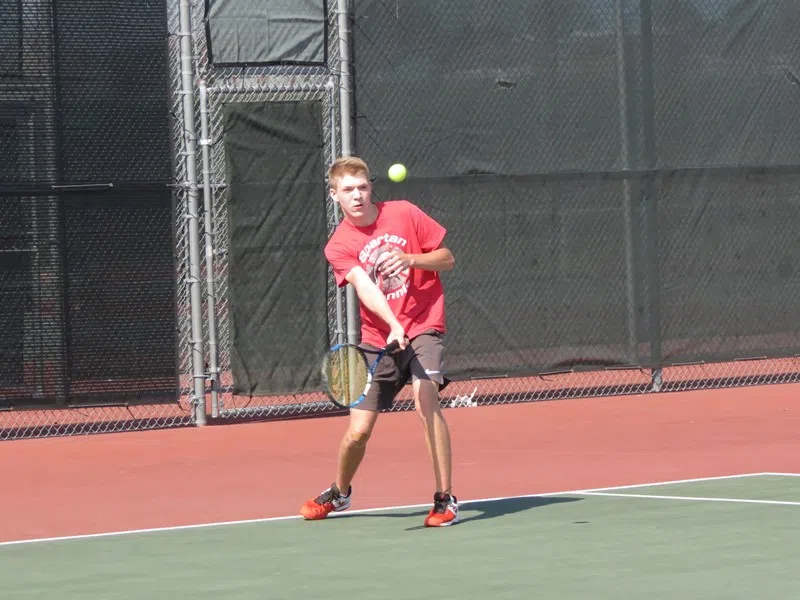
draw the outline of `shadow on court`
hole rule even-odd
[[[468,501],[460,504],[461,519],[460,523],[468,523],[522,512],[561,503],[577,501],[583,499],[578,497],[561,497],[550,496],[546,497],[527,497],[479,501]],[[334,518],[339,519],[381,518],[385,519],[417,517],[422,518],[427,514],[429,509],[421,508],[411,511],[406,511],[342,514]],[[406,528],[406,531],[428,529],[423,525]]]
[[[469,502],[460,504],[460,513],[467,513],[462,515],[461,523],[488,519],[513,514],[554,504],[577,501],[583,499],[578,497],[561,497],[550,496],[544,497],[511,498],[507,499]],[[470,513],[478,511],[476,515]]]

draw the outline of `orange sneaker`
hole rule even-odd
[[[304,503],[300,510],[300,514],[307,520],[318,520],[326,518],[332,512],[339,512],[345,510],[350,507],[351,503],[352,486],[351,485],[346,496],[342,495],[335,482],[331,487],[323,491],[319,496]]]
[[[434,505],[424,521],[425,527],[441,527],[454,525],[459,522],[459,516],[458,505],[456,497],[449,494],[444,494],[437,492],[434,496]]]

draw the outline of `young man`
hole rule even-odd
[[[329,171],[330,197],[341,206],[344,217],[325,247],[325,256],[332,267],[338,286],[352,284],[359,298],[361,322],[361,345],[371,362],[380,347],[397,340],[401,349],[383,358],[378,366],[367,399],[350,410],[349,426],[340,444],[336,480],[330,487],[301,507],[301,515],[310,520],[324,519],[332,512],[345,510],[350,506],[352,491],[351,482],[361,462],[380,411],[390,408],[396,395],[407,382],[411,381],[415,406],[422,423],[429,454],[433,465],[436,488],[433,507],[425,520],[425,526],[448,526],[458,522],[458,503],[451,491],[451,452],[449,431],[439,405],[439,391],[446,383],[443,374],[443,336],[445,332],[445,314],[443,288],[438,272],[452,270],[455,261],[451,251],[443,246],[446,229],[410,202],[399,200],[372,204],[369,170],[365,162],[355,156],[337,159]]]

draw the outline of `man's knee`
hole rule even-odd
[[[416,380],[413,384],[415,407],[420,416],[429,415],[440,412],[440,404],[438,391],[439,385],[437,382],[429,380]]]
[[[371,433],[358,430],[349,429],[346,434],[346,440],[349,446],[361,448],[366,446],[369,439],[371,435]]]

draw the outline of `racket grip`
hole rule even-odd
[[[384,348],[384,352],[388,353],[392,353],[398,350],[400,346],[399,342],[396,340],[394,340]]]

